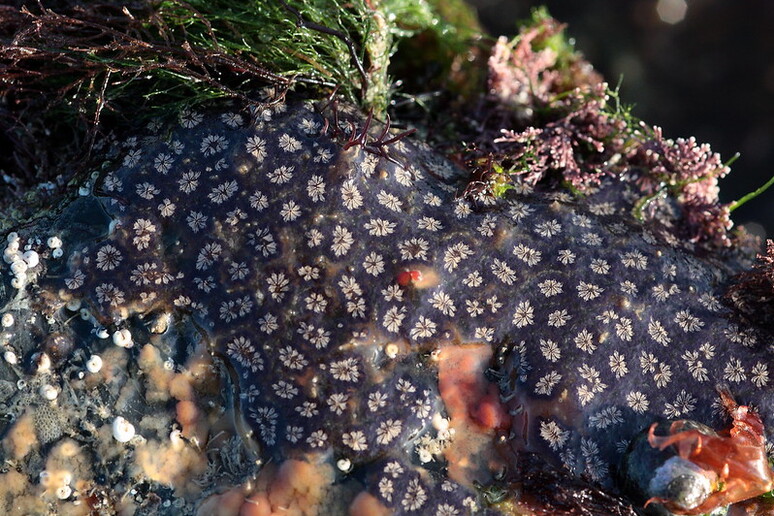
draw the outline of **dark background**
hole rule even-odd
[[[764,184],[774,173],[774,0],[764,0],[605,0],[469,0],[477,9],[483,25],[492,34],[515,35],[518,21],[527,18],[532,7],[546,5],[553,16],[568,25],[568,34],[576,40],[576,46],[613,86],[622,78],[621,95],[624,102],[635,105],[634,114],[649,124],[663,126],[665,136],[673,138],[695,136],[699,142],[707,142],[725,161],[738,152],[742,155],[732,166],[732,172],[720,182],[722,202],[733,201]],[[760,236],[774,238],[774,187],[732,213],[733,220]],[[680,4],[687,7],[684,18],[674,24],[663,21],[658,12],[673,9],[679,19]]]

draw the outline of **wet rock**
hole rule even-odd
[[[183,111],[176,122],[154,124],[143,137],[122,141],[121,158],[91,179],[82,197],[65,203],[62,217],[19,230],[19,249],[36,251],[40,263],[22,272],[5,308],[35,332],[7,331],[5,348],[26,358],[45,349],[56,357],[48,370],[17,371],[31,385],[45,381],[62,389],[46,410],[80,414],[78,427],[62,425],[91,445],[100,474],[65,500],[130,507],[140,513],[191,514],[199,505],[257,503],[272,507],[312,497],[318,509],[338,499],[339,506],[380,507],[397,513],[458,514],[496,512],[479,490],[521,452],[536,454],[573,474],[613,489],[612,469],[639,431],[658,418],[686,416],[716,428],[724,425],[714,384],[726,381],[740,401],[757,406],[769,432],[774,420],[766,333],[738,325],[717,299],[736,262],[694,252],[665,228],[641,225],[629,215],[627,184],[607,181],[579,200],[566,193],[519,186],[499,200],[479,194],[465,199],[466,174],[418,142],[404,138],[386,145],[384,128],[348,111],[337,120],[304,102]],[[38,435],[41,452],[64,436],[61,428]],[[131,423],[135,435],[115,440],[114,421]],[[287,484],[289,470],[306,472],[309,484]],[[93,228],[86,233],[67,232],[69,224]],[[599,496],[600,504],[620,505],[620,500]],[[101,356],[102,368],[88,365],[94,355]],[[60,247],[46,244],[52,236],[61,239]],[[112,494],[129,490],[127,502]]]

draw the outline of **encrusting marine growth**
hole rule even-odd
[[[17,228],[7,236],[2,290],[2,403],[15,420],[3,430],[0,505],[10,514],[429,514],[635,514],[632,503],[681,515],[713,511],[773,489],[766,439],[774,436],[770,330],[751,321],[761,297],[743,304],[746,290],[729,293],[733,308],[721,303],[731,277],[750,262],[744,235],[729,233],[728,207],[718,204],[716,180],[729,171],[714,153],[690,140],[672,141],[608,108],[604,85],[577,56],[562,70],[550,42],[562,29],[543,17],[514,43],[498,42],[490,60],[490,91],[476,144],[445,157],[408,131],[398,131],[333,94],[319,100],[270,88],[255,103],[241,100],[189,107],[106,145],[104,165],[61,200],[57,213]],[[765,290],[770,259],[762,257],[757,268],[738,281]]]

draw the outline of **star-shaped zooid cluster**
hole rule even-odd
[[[769,428],[774,422],[769,352],[762,336],[733,323],[718,299],[722,274],[711,264],[650,231],[627,214],[619,185],[605,185],[581,200],[562,192],[542,193],[526,186],[513,189],[503,199],[462,197],[465,174],[408,137],[391,144],[389,154],[354,145],[345,150],[331,136],[330,122],[307,104],[280,105],[208,112],[182,111],[173,127],[157,124],[146,139],[125,140],[121,165],[102,173],[95,190],[114,222],[106,239],[67,251],[66,275],[43,280],[91,301],[103,318],[115,320],[162,306],[190,314],[207,333],[215,351],[226,358],[238,379],[240,406],[269,460],[330,452],[344,470],[361,467],[370,490],[385,505],[406,513],[456,514],[475,505],[470,489],[449,480],[436,464],[456,441],[441,421],[448,415],[438,387],[438,355],[446,347],[477,343],[495,351],[501,400],[510,413],[512,445],[546,454],[573,471],[605,484],[631,437],[658,418],[690,418],[718,427],[724,422],[715,386],[725,382],[740,402],[757,406]]]

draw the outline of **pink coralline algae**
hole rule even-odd
[[[577,98],[570,99],[563,108],[568,113],[542,127],[529,127],[522,131],[503,130],[503,135],[493,141],[505,152],[511,161],[519,164],[519,173],[530,185],[545,179],[553,172],[561,172],[563,178],[576,188],[582,188],[599,185],[602,179],[614,175],[608,162],[614,153],[608,147],[615,149],[624,145],[620,140],[626,128],[624,121],[603,110],[606,86],[599,82],[588,95],[592,98],[585,99],[580,105],[572,105],[578,102]],[[584,159],[579,159],[582,153],[588,154]]]
[[[329,455],[343,473],[354,475],[378,502],[398,514],[462,514],[484,510],[472,480],[496,477],[497,459],[463,472],[444,458],[472,460],[465,428],[449,421],[451,406],[493,446],[499,431],[508,450],[535,452],[572,473],[612,487],[614,469],[633,437],[656,420],[689,418],[720,429],[727,419],[715,386],[726,383],[735,398],[759,411],[770,437],[774,421],[769,334],[752,326],[737,324],[719,300],[730,268],[692,254],[673,241],[665,240],[632,217],[619,184],[606,180],[583,199],[522,184],[499,199],[479,195],[475,201],[460,196],[467,186],[467,175],[408,137],[391,144],[388,158],[355,145],[345,151],[330,138],[326,120],[307,104],[281,104],[216,112],[183,111],[174,126],[157,125],[148,137],[126,140],[120,164],[101,173],[94,192],[112,222],[104,238],[65,249],[67,262],[41,279],[42,288],[87,300],[104,326],[122,327],[138,314],[169,310],[190,318],[208,335],[212,351],[228,363],[239,392],[236,405],[245,416],[267,462]],[[480,377],[477,399],[456,398],[454,382],[439,381],[439,362],[453,357],[460,365],[457,384]],[[478,362],[461,350],[482,350],[485,362]],[[498,390],[483,380],[485,365]]]
[[[535,115],[533,111],[549,104],[554,100],[557,93],[567,90],[568,86],[594,85],[601,80],[591,65],[577,54],[567,52],[568,48],[560,48],[566,44],[563,37],[564,25],[549,17],[538,19],[534,25],[523,28],[519,35],[512,41],[503,36],[498,39],[491,52],[488,62],[488,84],[489,94],[499,102],[513,108],[520,119],[528,119]]]
[[[561,39],[563,27],[550,18],[526,29],[510,43],[502,37],[494,47],[489,62],[489,99],[494,105],[481,135],[473,138],[477,145],[467,157],[479,177],[489,182],[493,171],[500,175],[517,177],[531,185],[563,183],[580,193],[592,191],[605,179],[620,180],[632,186],[633,215],[640,220],[667,225],[669,233],[683,241],[704,250],[728,247],[741,242],[731,231],[730,207],[719,202],[717,181],[731,170],[707,144],[699,144],[694,138],[670,140],[664,137],[661,128],[650,126],[634,118],[617,96],[578,54],[555,48]]]

